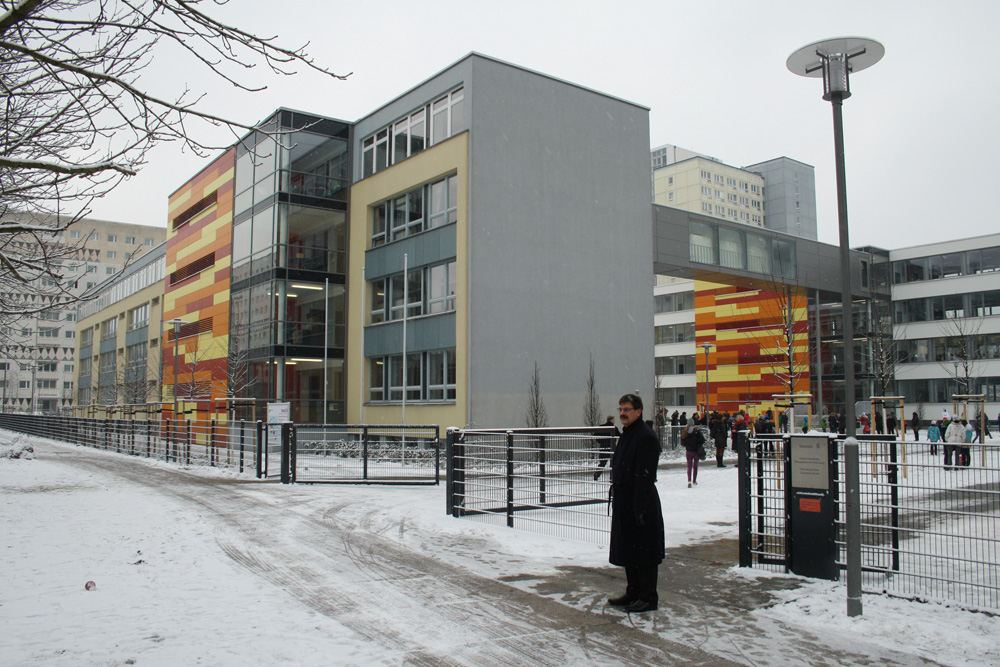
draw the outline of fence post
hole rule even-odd
[[[290,480],[293,484],[297,482],[297,427],[296,423],[291,423],[289,431],[290,451]]]
[[[244,472],[244,437],[245,419],[240,419],[239,444],[239,472],[242,473]]]
[[[506,434],[506,505],[507,527],[513,527],[514,477],[514,457],[513,450],[514,436],[513,431],[508,430]]]
[[[749,440],[746,433],[741,431],[736,434],[736,447],[738,455],[738,497],[739,506],[738,513],[739,535],[739,567],[752,567],[751,513],[749,455]]]
[[[216,421],[214,418],[210,420],[210,429],[208,442],[209,452],[209,465],[215,467],[215,437]]]
[[[539,445],[539,504],[545,505],[546,499],[546,439],[544,435],[540,436]]]
[[[456,500],[456,472],[455,468],[456,442],[455,434],[458,430],[453,427],[448,427],[446,434],[446,513],[451,515],[457,518],[459,515]]]
[[[290,424],[286,422],[281,424],[280,428],[281,436],[281,464],[280,477],[282,485],[291,483],[290,469],[291,465],[291,461]]]
[[[440,437],[439,426],[435,424],[434,431],[435,463],[435,485],[440,485],[440,457],[441,453],[440,444]]]
[[[893,440],[889,445],[890,464],[888,468],[888,479],[891,505],[890,510],[892,554],[892,570],[898,572],[900,568],[899,537],[899,496],[898,483],[899,473],[897,461],[897,443]]]
[[[863,615],[863,608],[861,594],[861,539],[859,446],[856,438],[847,438],[844,443],[845,468],[846,516],[846,563],[847,585],[847,615],[851,617]]]
[[[368,480],[368,430],[367,426],[362,426],[362,453],[363,475],[364,480]]]
[[[186,419],[185,424],[185,456],[186,464],[190,466],[191,460],[191,451],[192,447],[191,438],[191,426],[192,422]]]
[[[265,459],[263,455],[264,440],[263,423],[260,419],[256,423],[256,471],[256,476],[258,479],[266,475],[265,463]]]

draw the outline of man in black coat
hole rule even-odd
[[[609,562],[625,568],[627,581],[626,593],[608,600],[609,604],[622,607],[628,613],[652,611],[658,607],[657,570],[665,555],[664,526],[659,498],[655,486],[656,472],[661,446],[654,432],[642,419],[643,406],[640,397],[627,393],[619,401],[619,416],[623,429],[611,461],[612,479],[612,517]]]

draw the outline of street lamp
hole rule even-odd
[[[177,395],[178,379],[178,361],[179,341],[180,327],[188,322],[179,318],[175,318],[165,323],[173,326],[174,340],[174,367],[173,390],[173,418],[176,423],[178,411],[178,399]]]
[[[699,345],[704,351],[705,355],[706,388],[705,401],[705,406],[706,424],[707,422],[707,416],[709,412],[709,391],[710,387],[709,382],[709,350],[714,347],[716,347],[715,344],[706,341]]]
[[[883,57],[885,50],[882,44],[874,40],[856,37],[842,37],[815,42],[796,50],[786,61],[787,68],[796,75],[813,78],[822,77],[824,85],[823,99],[832,102],[833,112],[839,226],[845,374],[845,404],[846,436],[855,436],[855,411],[853,305],[853,294],[851,277],[842,110],[842,101],[851,96],[849,85],[849,73],[863,70],[877,63]]]

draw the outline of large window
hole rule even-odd
[[[456,289],[456,263],[453,261],[448,263],[414,269],[408,272],[408,280],[404,283],[403,274],[399,274],[371,282],[371,300],[370,323],[375,324],[389,320],[402,319],[405,308],[408,317],[447,312],[455,309]]]
[[[148,326],[149,320],[149,303],[137,307],[128,311],[128,331],[131,331]]]
[[[690,310],[694,309],[694,291],[689,292],[681,292],[673,294],[658,295],[654,297],[654,313],[663,313]]]
[[[100,326],[101,328],[101,340],[107,340],[115,337],[117,333],[117,317],[113,317],[102,322]]]
[[[693,342],[695,339],[695,323],[682,323],[678,324],[659,326],[655,327],[655,344],[668,344],[682,342]]]
[[[690,257],[691,261],[709,264],[718,264],[715,252],[715,228],[710,225],[693,221],[690,224]]]
[[[963,275],[977,275],[983,273],[1000,271],[1000,247],[986,248],[910,259],[893,262],[893,283],[897,284],[952,277]]]
[[[372,358],[369,364],[370,402],[401,402],[405,390],[407,401],[429,402],[438,401],[453,401],[456,397],[456,373],[455,350],[448,349],[407,354],[405,369],[402,355]]]
[[[422,151],[428,145],[436,144],[467,129],[464,111],[464,90],[459,88],[419,108],[388,126],[363,139],[361,143],[362,155],[362,176],[367,177]],[[429,143],[427,125],[428,116],[430,120]]]
[[[376,205],[372,207],[372,247],[376,247],[420,232],[457,221],[457,176],[453,174],[447,177],[404,193]]]
[[[673,357],[656,357],[655,362],[655,375],[661,375],[693,374],[696,372],[695,359],[695,355],[684,355]]]

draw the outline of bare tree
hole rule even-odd
[[[892,305],[890,301],[873,293],[869,301],[870,309],[867,325],[868,352],[870,356],[867,370],[873,381],[874,396],[887,396],[895,394],[895,374],[898,357],[897,346],[893,333]]]
[[[548,425],[548,418],[546,409],[540,391],[540,374],[538,362],[536,360],[529,388],[528,403],[526,413],[526,422],[528,427],[544,427]]]
[[[303,47],[291,48],[210,17],[205,8],[227,4],[223,0],[0,0],[0,142],[0,274],[21,285],[47,276],[58,285],[69,284],[60,261],[73,247],[51,241],[88,212],[88,204],[142,169],[150,150],[161,143],[175,141],[200,156],[226,146],[199,137],[214,126],[227,127],[235,138],[254,126],[206,112],[202,103],[204,96],[187,90],[154,92],[142,75],[154,55],[171,48],[171,58],[181,53],[180,66],[199,68],[238,89],[255,93],[265,88],[246,81],[248,71],[260,64],[276,75],[295,75],[295,68],[305,68],[336,79],[346,78],[316,64]],[[0,302],[0,312],[38,312],[40,306]],[[39,249],[27,250],[21,242],[31,236]]]
[[[248,353],[244,346],[242,337],[231,333],[229,340],[229,345],[227,357],[227,398],[249,398],[252,389],[258,384],[259,379],[253,375]]]
[[[596,391],[596,381],[595,368],[593,354],[591,354],[589,360],[589,368],[587,384],[587,395],[584,407],[584,416],[585,424],[589,426],[594,426],[603,424],[601,404],[599,395]]]
[[[201,346],[195,337],[193,347],[181,352],[190,360],[179,364],[178,375],[175,379],[175,389],[177,397],[190,401],[205,400],[220,392],[214,392],[213,389],[222,382],[215,378],[210,365],[208,362],[211,358],[211,351],[218,343],[213,340],[208,346]]]
[[[941,321],[940,328],[945,337],[945,359],[939,362],[941,366],[955,382],[958,394],[974,394],[979,383],[981,371],[981,362],[985,355],[979,344],[979,333],[983,319],[955,318]]]

